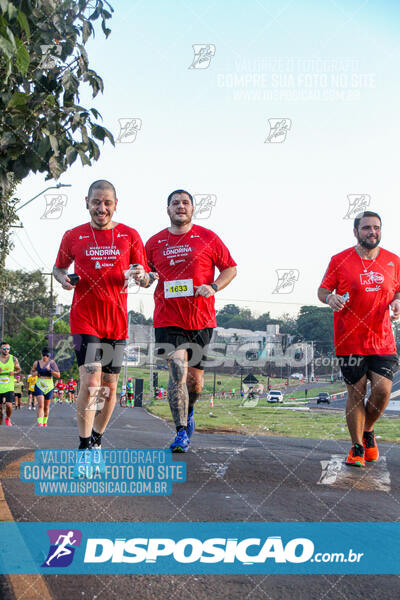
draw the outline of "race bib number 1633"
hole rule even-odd
[[[185,280],[164,281],[164,294],[165,298],[169,298],[184,297],[193,296],[193,279],[183,279]]]

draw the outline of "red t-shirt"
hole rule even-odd
[[[78,383],[74,380],[72,381],[68,381],[66,385],[67,389],[69,392],[73,392],[74,391],[77,384]]]
[[[203,284],[210,284],[214,281],[215,267],[220,271],[236,265],[227,248],[215,233],[198,225],[193,225],[187,233],[176,235],[171,233],[166,229],[151,237],[146,244],[146,252],[150,268],[158,273],[159,278],[154,297],[155,302],[154,321],[154,327],[175,326],[188,330],[194,330],[216,327],[215,301],[214,297],[207,298],[193,295],[197,287]],[[186,296],[172,295],[180,293],[179,289],[187,289],[189,294],[193,286],[193,294]],[[166,290],[163,282],[168,282],[166,286]],[[165,297],[165,293],[169,295],[173,297]]]
[[[66,384],[64,382],[58,381],[57,381],[55,385],[56,388],[60,391],[64,391],[65,387],[66,389]]]
[[[335,350],[337,355],[357,354],[361,355],[382,354],[396,354],[396,346],[391,325],[389,305],[393,300],[396,292],[400,291],[400,259],[394,254],[382,248],[375,260],[361,259],[353,246],[332,257],[320,286],[342,295],[348,291],[350,297],[344,308],[338,312],[334,312],[334,326]]]
[[[113,229],[100,230],[94,228],[94,234],[88,222],[64,233],[55,266],[66,269],[75,261],[75,273],[81,277],[75,289],[70,316],[71,334],[90,334],[98,337],[119,340],[128,338],[127,293],[121,293],[125,283],[125,272],[131,264],[142,264],[147,272],[148,270],[143,243],[137,231],[119,222]]]

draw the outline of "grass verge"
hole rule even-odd
[[[257,407],[249,408],[244,407],[240,400],[226,400],[216,399],[212,408],[207,400],[202,400],[197,403],[195,411],[196,431],[201,432],[225,432],[254,435],[265,435],[319,439],[348,440],[349,436],[345,420],[344,412],[323,408],[301,412],[266,405],[260,401]],[[389,442],[400,443],[399,417],[385,415],[378,421],[375,430],[378,440]],[[172,422],[168,401],[157,401],[147,403],[146,408],[153,414]]]

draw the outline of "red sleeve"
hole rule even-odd
[[[400,292],[400,260],[397,256],[396,265],[396,274],[395,289],[395,293],[396,293]]]
[[[130,263],[131,264],[139,264],[143,266],[146,272],[150,271],[147,261],[145,249],[142,241],[139,234],[134,230],[131,238]]]
[[[220,272],[230,267],[234,267],[237,263],[232,258],[228,249],[218,236],[215,236],[213,246],[213,259],[215,264]]]
[[[337,289],[338,282],[338,278],[337,276],[338,272],[336,264],[335,257],[332,257],[325,273],[321,282],[320,286],[327,289],[331,291]]]
[[[151,271],[156,271],[156,269],[152,261],[152,245],[150,240],[149,239],[146,243],[145,248],[146,255],[147,257],[147,261]]]
[[[70,241],[71,236],[71,232],[67,231],[64,235],[62,239],[55,263],[57,268],[66,269],[69,267],[74,260],[74,257]]]

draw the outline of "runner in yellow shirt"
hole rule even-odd
[[[28,406],[29,410],[34,410],[36,405],[36,399],[34,395],[34,391],[36,382],[38,378],[36,375],[34,375],[30,374],[27,378],[28,392]]]

